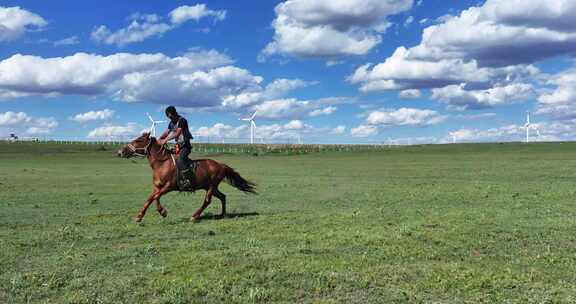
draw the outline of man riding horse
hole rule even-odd
[[[174,106],[168,106],[165,111],[166,116],[170,119],[170,122],[167,130],[161,135],[157,141],[162,146],[174,139],[176,142],[176,152],[178,153],[178,157],[176,161],[178,172],[178,183],[181,189],[188,189],[192,187],[191,182],[193,180],[194,174],[193,170],[189,168],[189,159],[188,157],[191,151],[191,145],[190,141],[194,138],[189,130],[188,124],[186,119],[178,114]]]

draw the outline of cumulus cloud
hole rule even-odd
[[[309,116],[314,117],[324,115],[329,115],[333,113],[337,110],[337,107],[331,106],[330,106],[323,108],[314,110],[309,113]]]
[[[283,119],[296,117],[303,116],[306,111],[309,107],[310,101],[301,101],[294,98],[289,98],[285,99],[269,100],[257,105],[253,108],[258,112],[258,117],[272,119]]]
[[[300,130],[304,128],[305,128],[305,124],[300,120],[291,120],[291,121],[284,125],[284,128],[288,130]]]
[[[81,53],[65,57],[47,58],[17,54],[0,62],[0,93],[6,98],[29,94],[62,95],[80,95],[95,96],[103,94],[111,94],[116,99],[131,102],[144,102],[165,104],[169,103],[191,107],[206,106],[220,106],[224,99],[231,95],[238,95],[246,91],[261,90],[260,85],[263,79],[259,76],[252,75],[249,71],[228,64],[232,61],[227,56],[212,50],[192,49],[186,54],[176,57],[169,57],[162,54],[139,54],[121,53],[105,56]]]
[[[0,113],[0,133],[18,133],[23,132],[29,135],[49,134],[59,125],[56,119],[52,117],[33,117],[24,112],[15,112],[7,111],[9,112]]]
[[[451,85],[441,88],[432,89],[432,98],[448,104],[452,108],[460,110],[473,109],[483,109],[519,101],[526,100],[533,96],[533,89],[532,85],[523,83],[514,83],[508,85],[498,86],[485,90],[465,90],[465,84],[455,85]]]
[[[476,86],[488,86],[494,82],[507,79],[517,79],[523,76],[538,74],[539,70],[532,66],[517,66],[501,68],[480,68],[475,60],[467,62],[461,59],[424,60],[411,58],[411,50],[399,46],[392,55],[382,63],[373,66],[367,64],[360,67],[347,79],[352,83],[361,85],[359,90],[366,92],[389,90],[398,90],[436,88],[464,82]]]
[[[524,141],[525,139],[526,130],[523,125],[518,125],[512,124],[503,126],[484,129],[469,129],[465,128],[449,132],[445,142],[450,142],[454,139],[458,142],[499,142]],[[571,139],[576,135],[574,131],[566,132],[569,126],[556,123],[533,123],[531,127],[536,128],[531,131],[531,141],[549,141]],[[538,133],[534,130],[538,129]]]
[[[341,102],[340,98],[326,98],[314,100],[299,100],[295,98],[284,98],[282,99],[266,100],[252,107],[253,110],[258,111],[257,117],[267,119],[271,119],[275,120],[280,119],[299,119],[308,116],[328,115],[333,113],[338,109],[330,104]]]
[[[26,113],[22,112],[15,112],[7,111],[9,112],[0,113],[0,126],[8,126],[15,125],[27,122],[29,122],[31,119]]]
[[[105,138],[130,137],[136,136],[139,132],[139,128],[137,124],[133,123],[129,123],[125,125],[108,125],[96,128],[89,132],[88,137],[91,138]]]
[[[563,120],[576,118],[576,69],[573,68],[555,75],[549,80],[549,84],[556,86],[554,90],[550,92],[544,92],[538,97],[537,114],[543,114],[548,115],[555,119],[559,119]]]
[[[546,59],[564,55],[573,56],[576,52],[576,27],[574,22],[576,15],[576,2],[569,0],[550,1],[544,0],[525,1],[521,0],[502,1],[494,0],[487,0],[480,5],[471,7],[456,15],[446,15],[437,19],[434,24],[424,29],[420,43],[413,47],[400,47],[382,63],[361,65],[348,79],[351,83],[357,84],[362,92],[390,90],[433,89],[433,98],[460,109],[478,109],[526,99],[537,89],[531,88],[540,77],[540,71],[532,65]],[[555,116],[574,111],[565,103],[551,102],[570,95],[570,89],[566,86],[558,85],[559,89],[551,93],[545,92],[539,99],[539,112]]]
[[[42,29],[47,23],[42,17],[19,7],[4,7],[0,6],[0,42],[14,40],[20,38],[26,31]]]
[[[225,19],[226,15],[226,10],[211,10],[207,8],[205,4],[199,4],[191,6],[184,5],[177,8],[171,11],[169,15],[172,23],[175,24],[179,24],[191,20],[198,21],[204,17],[213,17],[215,21],[221,21]]]
[[[55,46],[62,46],[79,44],[80,42],[79,37],[77,36],[72,36],[60,40],[54,41],[53,44]]]
[[[101,25],[93,30],[91,34],[91,39],[97,42],[108,44],[114,44],[121,47],[131,43],[140,42],[145,40],[148,38],[156,36],[160,36],[164,33],[172,29],[172,26],[164,23],[155,23],[141,22],[134,20],[125,28],[120,29],[114,32],[104,25]]]
[[[254,105],[263,101],[285,97],[290,92],[294,90],[316,84],[316,82],[310,82],[299,79],[288,79],[280,78],[282,79],[277,79],[270,83],[264,88],[258,87],[253,87],[252,90],[246,90],[239,94],[227,96],[223,102],[223,105],[228,108],[240,108]]]
[[[161,104],[172,104],[180,107],[243,113],[258,110],[262,112],[258,117],[272,119],[295,119],[307,116],[309,112],[320,110],[312,115],[329,114],[335,111],[334,104],[346,102],[337,97],[306,101],[289,98],[285,96],[294,90],[317,83],[298,79],[277,79],[265,84],[263,77],[253,75],[250,71],[231,65],[234,61],[227,56],[214,50],[191,49],[186,53],[177,57],[171,57],[161,54],[142,54],[120,53],[105,56],[81,53],[65,57],[47,58],[17,54],[0,62],[0,98],[6,99],[34,95],[55,96],[60,95],[109,96],[116,100],[127,102],[141,102]]]
[[[313,127],[299,120],[293,120],[285,124],[259,124],[255,130],[255,138],[267,140],[282,139],[292,139],[298,137],[299,134],[313,134],[324,131]],[[195,135],[193,136],[216,138],[250,138],[250,129],[247,124],[237,126],[233,126],[222,123],[217,123],[212,126],[205,126],[190,130]]]
[[[421,91],[417,89],[409,89],[407,90],[403,90],[399,93],[399,97],[403,99],[416,99],[421,97]]]
[[[204,126],[190,131],[194,134],[194,136],[203,137],[207,137],[230,138],[240,138],[244,136],[244,132],[248,129],[247,126],[243,125],[235,127],[233,126],[227,125],[223,123],[217,123],[212,126],[208,127]]]
[[[336,127],[331,130],[331,133],[334,134],[344,134],[346,130],[346,127],[344,125],[340,125]]]
[[[50,134],[58,125],[58,123],[55,118],[51,117],[47,117],[49,118],[37,118],[33,119],[31,125],[25,132],[31,135]]]
[[[262,56],[270,56],[276,54],[283,54],[301,57],[321,57],[328,58],[346,55],[364,55],[381,42],[381,34],[390,24],[386,21],[386,17],[411,9],[413,0],[324,0],[318,1],[296,0],[288,0],[277,5],[275,9],[276,18],[273,22],[274,34],[273,41],[268,44],[262,52]]]
[[[237,95],[248,89],[257,87],[262,80],[260,76],[254,76],[247,70],[232,66],[224,66],[205,71],[183,72],[176,70],[165,70],[153,72],[137,72],[125,75],[119,83],[119,88],[116,97],[122,100],[130,102],[145,101],[161,103],[168,103],[190,107],[205,107],[218,106],[224,96]]]
[[[159,37],[169,31],[173,30],[182,24],[190,20],[198,21],[203,18],[208,17],[213,17],[215,21],[220,21],[224,19],[226,15],[226,11],[216,11],[208,9],[205,4],[199,4],[192,6],[181,6],[171,11],[168,16],[170,20],[169,22],[162,22],[163,17],[153,14],[141,14],[137,13],[130,16],[131,22],[127,27],[112,31],[106,25],[101,25],[95,28],[91,33],[91,37],[94,41],[106,44],[113,44],[121,47],[131,43],[140,42],[152,37]]]
[[[404,23],[404,27],[410,27],[408,26],[414,22],[414,17],[412,16],[408,16],[405,21]]]
[[[445,120],[446,117],[433,110],[426,110],[410,108],[402,108],[396,109],[370,112],[365,120],[365,124],[375,126],[375,125],[390,126],[425,126],[437,124]]]
[[[502,1],[496,0],[488,0],[482,6],[472,7],[462,12],[457,16],[445,18],[443,23],[430,26],[424,30],[421,43],[413,49],[411,55],[415,58],[437,59],[458,58],[466,60],[476,60],[480,66],[505,66],[523,63],[532,63],[539,60],[563,54],[573,54],[576,50],[576,27],[573,22],[576,18],[576,2],[569,0],[560,0],[556,1],[540,0],[525,1],[521,0]]]
[[[359,126],[351,129],[351,132],[350,132],[353,137],[361,137],[361,138],[373,136],[378,134],[378,129],[376,126],[366,125],[361,125]]]
[[[73,118],[72,116],[71,120],[81,123],[84,123],[92,121],[105,120],[110,119],[114,115],[114,111],[109,109],[105,109],[103,110],[95,111],[91,111],[84,113],[76,114]]]

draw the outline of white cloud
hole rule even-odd
[[[195,135],[193,136],[206,137],[233,138],[240,138],[245,136],[244,132],[248,129],[247,126],[243,125],[235,127],[221,123],[217,123],[210,127],[201,127],[197,129],[190,131]]]
[[[444,121],[446,117],[433,110],[425,110],[410,108],[399,108],[401,109],[378,111],[374,111],[369,113],[365,121],[366,125],[403,126],[424,126],[436,124]]]
[[[272,119],[293,119],[302,118],[309,116],[328,115],[336,111],[337,108],[331,105],[343,101],[339,98],[326,98],[314,100],[299,100],[295,98],[284,98],[282,99],[267,100],[252,107],[253,111],[258,111],[257,118]]]
[[[416,99],[421,97],[421,91],[417,89],[409,89],[407,90],[403,90],[399,93],[399,97],[403,99]]]
[[[7,111],[9,112],[0,113],[0,126],[8,126],[15,125],[27,122],[31,120],[31,119],[26,113],[22,112],[15,112]]]
[[[270,100],[284,97],[290,92],[294,90],[316,84],[316,82],[310,82],[299,79],[288,79],[280,78],[282,79],[277,79],[270,83],[263,89],[259,87],[253,87],[252,90],[246,90],[236,95],[230,95],[225,98],[223,102],[224,107],[233,109],[251,106],[266,100]]]
[[[258,113],[258,117],[262,118],[275,119],[279,119],[292,118],[296,117],[303,116],[306,111],[309,107],[310,101],[301,101],[294,98],[290,98],[288,99],[281,99],[266,101],[262,103],[255,106],[254,108]]]
[[[305,124],[300,120],[291,120],[290,122],[284,125],[284,128],[288,130],[299,130],[305,128]]]
[[[323,108],[314,110],[309,113],[309,116],[314,117],[324,115],[329,115],[333,113],[337,110],[337,107],[331,106],[330,106]]]
[[[352,83],[361,85],[360,91],[367,92],[387,90],[433,88],[443,87],[452,84],[458,84],[463,82],[475,85],[488,85],[494,81],[508,79],[517,79],[523,76],[534,75],[539,72],[534,66],[519,66],[504,68],[487,68],[479,67],[475,61],[466,62],[461,59],[424,60],[411,58],[412,51],[400,46],[393,54],[382,63],[373,66],[367,64],[360,67],[347,79]]]
[[[104,24],[96,28],[95,28],[91,35],[92,40],[106,44],[114,44],[121,47],[131,43],[140,42],[155,36],[160,36],[164,33],[172,29],[171,25],[163,23],[155,23],[141,22],[133,20],[128,27],[120,29],[112,33]]]
[[[170,23],[161,22],[162,18],[154,14],[143,14],[135,13],[130,16],[131,23],[126,27],[112,32],[106,25],[101,25],[95,28],[91,34],[92,40],[106,44],[114,44],[121,47],[131,43],[140,42],[152,37],[159,37],[169,31],[173,30],[182,24],[190,20],[198,21],[202,18],[207,17],[213,17],[215,21],[220,21],[224,19],[226,15],[226,11],[214,11],[207,8],[205,4],[198,4],[193,6],[180,6],[169,13]]]
[[[404,23],[404,27],[408,27],[409,25],[413,23],[414,19],[414,17],[412,16],[408,16],[405,21]]]
[[[88,137],[91,138],[99,138],[122,137],[128,137],[138,135],[139,126],[133,123],[129,123],[125,125],[109,125],[96,128],[89,132]]]
[[[246,92],[261,91],[260,83],[264,80],[258,76],[252,75],[249,71],[229,65],[220,66],[232,62],[228,57],[213,50],[193,49],[180,57],[168,57],[162,54],[141,54],[119,53],[107,56],[79,53],[66,57],[44,58],[35,56],[15,55],[0,62],[0,95],[5,98],[36,94],[51,95],[79,95],[96,96],[110,93],[115,99],[132,102],[143,102],[178,105],[191,107],[208,106],[220,106],[226,97]]]
[[[385,17],[411,9],[413,0],[324,0],[315,1],[301,0],[288,0],[277,5],[275,9],[276,15],[273,25],[275,31],[273,41],[266,46],[262,53],[265,57],[277,54],[287,54],[302,57],[332,57],[346,55],[364,55],[381,42],[380,35],[389,25]]]
[[[33,117],[24,112],[15,112],[7,111],[9,112],[0,113],[0,133],[16,133],[23,132],[30,135],[46,134],[50,133],[58,126],[58,122],[52,117]]]
[[[45,58],[34,56],[16,54],[0,62],[0,89],[10,90],[19,93],[42,94],[54,93],[61,94],[84,94],[91,95],[105,92],[110,83],[117,80],[126,74],[134,72],[155,69],[165,66],[176,66],[179,59],[172,59],[160,54],[143,54],[137,55],[122,53],[106,56],[95,55],[83,53],[77,53],[74,55],[65,57]]]
[[[84,123],[92,121],[103,120],[109,119],[110,118],[114,115],[114,111],[109,109],[105,109],[103,110],[95,111],[91,111],[84,113],[82,113],[78,114],[70,119],[80,123]]]
[[[506,125],[504,126],[496,127],[485,129],[459,129],[448,133],[449,137],[444,141],[451,142],[453,137],[455,138],[457,142],[492,142],[525,141],[525,127],[518,125]],[[551,140],[551,136],[545,129],[545,124],[533,124],[533,126],[538,128],[541,133],[541,137],[539,139],[534,133],[531,139],[536,140]]]
[[[544,92],[538,97],[537,114],[545,114],[557,119],[571,119],[576,118],[576,69],[573,68],[555,75],[549,80],[549,84],[557,86],[552,92]]]
[[[336,134],[344,134],[346,130],[346,127],[344,125],[340,125],[336,127],[331,130],[331,133]]]
[[[166,70],[151,72],[137,72],[124,76],[119,85],[120,89],[115,96],[119,99],[130,102],[145,101],[149,102],[166,103],[191,107],[210,107],[219,106],[225,96],[236,95],[250,89],[255,90],[262,81],[261,77],[252,75],[249,71],[232,66],[224,66],[205,71],[184,72],[176,70]]]
[[[42,17],[19,7],[4,7],[0,6],[0,42],[14,40],[20,38],[27,30],[33,30],[42,29],[47,23]]]
[[[293,120],[285,124],[273,124],[263,125],[259,124],[255,130],[255,138],[267,140],[280,139],[293,139],[297,137],[301,134],[309,134],[321,132],[322,130],[313,128],[312,126],[306,124],[299,120]],[[204,126],[190,131],[196,136],[200,137],[223,138],[250,138],[250,129],[247,123],[239,126],[233,126],[222,123],[217,123],[212,126]]]
[[[470,8],[451,18],[444,18],[443,23],[426,28],[422,36],[422,42],[410,52],[413,58],[435,59],[458,58],[466,60],[475,60],[482,66],[505,66],[522,63],[530,63],[543,59],[564,54],[573,54],[576,50],[576,27],[573,22],[576,18],[576,2],[569,0],[533,0],[529,1],[519,0],[502,1],[498,0],[488,0],[482,6]]]
[[[351,135],[354,137],[369,137],[378,134],[378,128],[374,126],[368,125],[361,125],[359,126],[351,129]]]
[[[37,118],[33,119],[30,125],[32,125],[25,132],[31,135],[50,134],[58,125],[58,123],[55,118],[51,117],[46,117],[48,118]]]
[[[53,45],[56,46],[73,45],[81,43],[78,36],[72,36],[70,37],[59,40],[53,42]]]
[[[533,90],[532,85],[523,83],[514,83],[503,86],[498,86],[485,90],[465,90],[465,84],[455,85],[451,85],[441,88],[432,89],[432,98],[448,104],[452,108],[461,110],[470,109],[483,109],[510,103],[529,99],[533,94]]]
[[[215,21],[221,21],[225,19],[226,15],[226,10],[221,10],[217,11],[208,9],[205,4],[195,4],[197,5],[189,6],[185,5],[177,8],[171,11],[170,14],[171,22],[175,24],[179,24],[191,20],[198,21],[202,18],[211,16],[212,18],[213,16]]]
[[[465,128],[449,132],[445,142],[451,142],[453,135],[457,142],[498,142],[525,141],[526,130],[523,125],[510,124],[502,126],[483,129],[469,129]],[[532,117],[530,136],[530,141],[572,141],[576,139],[576,119],[550,122],[542,122],[538,121],[537,117]]]

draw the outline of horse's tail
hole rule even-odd
[[[243,178],[243,177],[232,168],[227,166],[224,166],[225,174],[225,181],[232,186],[244,192],[256,194],[255,188],[256,184]]]

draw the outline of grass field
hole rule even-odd
[[[170,214],[163,220],[151,206],[142,226],[132,221],[150,191],[150,169],[145,161],[114,158],[113,150],[99,151],[92,146],[21,144],[0,144],[0,303],[272,303],[576,303],[576,144],[514,144],[440,145],[396,148],[379,152],[336,152],[299,155],[270,155],[220,154],[207,156],[236,168],[242,175],[258,183],[260,196],[246,195],[226,185],[221,188],[228,196],[228,210],[234,216],[221,220],[212,218],[221,208],[216,199],[204,219],[193,224],[188,220],[200,203],[204,193],[167,195],[162,202]]]

